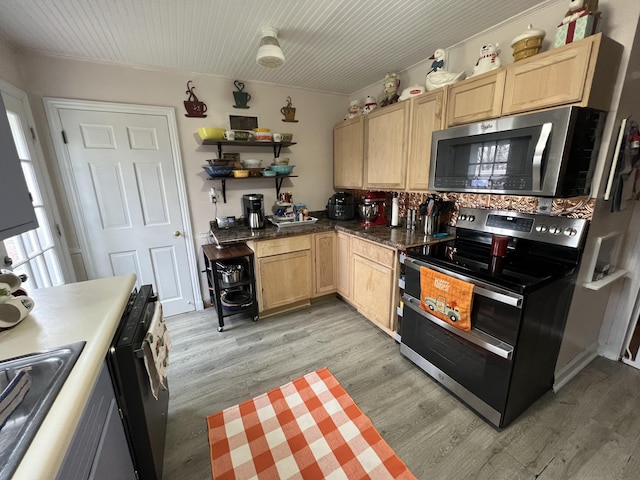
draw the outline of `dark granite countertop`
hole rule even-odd
[[[267,220],[265,229],[252,230],[247,227],[237,227],[229,229],[212,229],[213,241],[221,244],[256,240],[260,240],[324,232],[334,230],[341,231],[400,250],[404,250],[409,247],[435,243],[447,240],[452,237],[435,238],[431,236],[426,236],[419,230],[408,230],[404,227],[398,228],[392,228],[385,226],[365,227],[361,225],[359,220],[339,221],[327,219],[323,212],[312,212],[311,216],[318,218],[318,221],[312,224],[279,228]]]

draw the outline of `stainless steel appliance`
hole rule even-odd
[[[162,479],[164,453],[169,397],[169,391],[160,388],[157,399],[153,396],[143,358],[142,343],[151,323],[158,302],[151,285],[144,285],[136,292],[132,293],[116,333],[107,357],[107,364],[121,415],[129,448],[138,477],[142,479]]]
[[[477,209],[464,208],[459,211],[455,239],[438,244],[409,248],[405,262],[405,287],[400,352],[496,427],[505,427],[553,386],[555,367],[588,224],[586,220]],[[463,331],[420,308],[420,268],[427,268],[473,284],[471,331]]]
[[[252,193],[250,194],[246,194],[242,196],[243,208],[243,213],[245,221],[245,225],[253,229],[260,229],[265,228],[265,218],[263,200],[263,195]]]
[[[547,197],[569,197],[589,194],[593,174],[599,150],[606,113],[591,109],[572,106],[515,116],[501,118],[450,128],[433,133],[432,156],[434,163],[430,172],[430,188],[438,191],[488,193],[542,196]]]
[[[326,208],[326,214],[329,219],[338,220],[350,220],[354,218],[356,213],[356,204],[354,196],[347,192],[337,192],[329,198]]]

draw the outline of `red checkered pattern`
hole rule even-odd
[[[213,476],[215,480],[240,479],[349,479],[416,479],[397,456],[329,371],[323,368],[257,397],[207,417]]]

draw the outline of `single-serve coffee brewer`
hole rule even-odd
[[[263,201],[263,195],[252,193],[250,194],[246,194],[242,196],[244,224],[252,229],[260,229],[265,228],[265,219]]]

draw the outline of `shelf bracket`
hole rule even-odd
[[[280,153],[282,145],[281,143],[273,143],[274,154],[274,158],[279,158]]]
[[[222,145],[219,141],[217,144],[218,155],[218,159],[221,160],[222,160]],[[224,186],[224,181],[223,184]]]
[[[227,204],[226,203],[226,179],[222,178],[221,181],[222,191],[223,203]]]
[[[281,187],[282,183],[286,177],[275,177],[276,189],[276,199],[280,198],[279,197]]]

